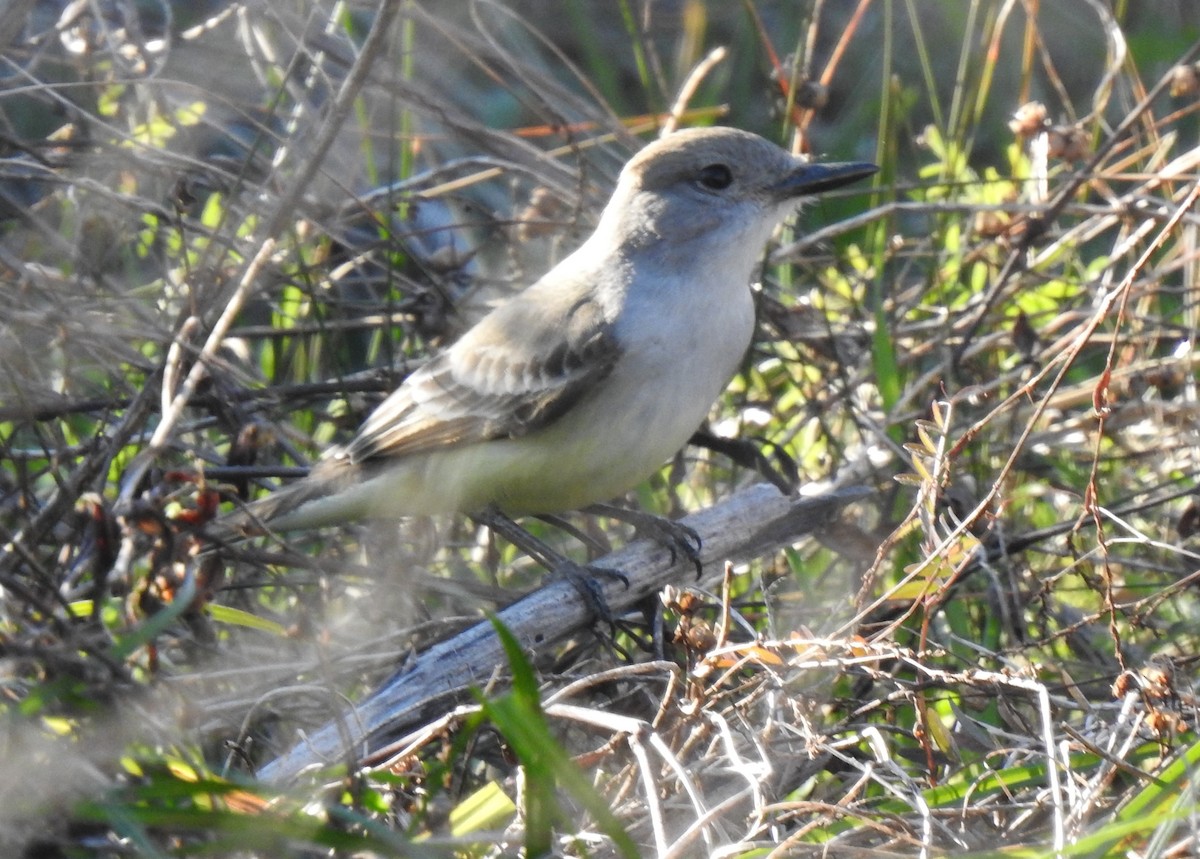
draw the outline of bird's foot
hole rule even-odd
[[[586,508],[587,511],[617,519],[633,526],[638,535],[658,542],[670,551],[673,564],[681,555],[695,566],[697,579],[702,571],[701,554],[702,540],[695,530],[679,522],[656,515],[607,504],[594,504]]]
[[[596,620],[608,626],[614,638],[616,631],[616,618],[613,614],[604,593],[603,580],[617,580],[628,589],[630,582],[626,575],[615,569],[578,564],[566,558],[561,558],[561,563],[552,569],[552,575],[566,579],[574,588],[587,605]]]
[[[509,517],[492,509],[473,518],[485,525],[530,556],[553,575],[565,578],[580,595],[596,619],[615,630],[615,618],[604,595],[602,579],[617,579],[628,589],[630,582],[626,575],[615,569],[580,564],[562,555],[521,527]]]

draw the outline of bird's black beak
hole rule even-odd
[[[796,168],[784,179],[772,186],[772,191],[776,193],[780,199],[811,195],[835,189],[870,176],[879,170],[878,166],[868,163],[848,162],[846,163],[818,163],[806,164]]]

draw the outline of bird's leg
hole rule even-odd
[[[688,444],[705,448],[728,458],[737,465],[754,470],[778,488],[786,495],[793,495],[801,482],[796,462],[779,446],[764,440],[727,438],[717,436],[703,427],[694,433]]]
[[[566,533],[588,548],[589,552],[596,556],[601,556],[612,552],[612,546],[606,541],[602,541],[595,536],[589,534],[563,517],[551,514],[534,514],[536,518],[557,529]]]
[[[663,637],[663,620],[662,603],[657,594],[651,593],[633,606],[641,612],[650,631],[650,641],[645,639],[631,627],[621,623],[621,628],[646,652],[655,654],[656,658],[664,659],[665,647]],[[596,555],[604,555],[612,551],[612,546],[608,542],[586,532],[574,524],[559,516],[547,514],[537,514],[536,518],[572,536]],[[590,566],[585,568],[601,576],[617,578],[628,587],[629,583],[625,575],[614,569]]]
[[[475,521],[486,526],[523,551],[546,569],[567,579],[585,601],[597,619],[607,624],[615,630],[615,621],[601,588],[598,577],[617,578],[628,588],[629,578],[619,571],[608,568],[581,565],[562,555],[518,525],[514,520],[495,509],[490,509],[472,517]]]
[[[698,533],[693,529],[683,524],[663,517],[610,504],[596,503],[584,508],[584,512],[606,516],[626,523],[633,526],[639,535],[655,539],[670,551],[672,564],[680,554],[695,566],[697,578],[701,576],[702,568],[700,553],[702,542]]]

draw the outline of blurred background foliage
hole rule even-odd
[[[519,753],[560,743],[578,758],[645,854],[862,855],[860,851],[1162,856],[1195,853],[1196,511],[1196,191],[1200,7],[1194,0],[668,0],[405,2],[379,8],[360,2],[8,2],[0,11],[0,827],[13,855],[170,855],[198,851],[272,855],[493,855],[520,845],[601,856],[629,847],[611,828],[583,842],[590,796],[554,754]],[[354,528],[201,556],[203,526],[219,510],[293,475],[353,428],[402,376],[500,297],[531,282],[585,236],[623,161],[663,125],[716,123],[744,127],[819,158],[878,161],[876,185],[823,197],[782,233],[763,270],[757,343],[710,423],[717,436],[756,443],[776,478],[811,491],[866,484],[872,496],[826,530],[748,567],[732,582],[668,600],[666,653],[689,681],[608,680],[577,699],[602,713],[640,719],[672,764],[655,770],[614,729],[609,748],[559,714],[542,726],[528,668],[514,659],[517,686],[466,721],[433,730],[410,758],[358,778],[282,789],[252,781],[253,771],[419,649],[541,580],[534,565],[465,520]],[[717,502],[762,475],[692,447],[629,499],[671,516]],[[543,692],[647,658],[631,634],[614,651],[585,636],[537,661]],[[535,796],[564,806],[532,821],[516,815],[513,748]],[[741,618],[728,652],[712,646],[717,617]],[[601,545],[627,537],[614,522],[578,522]],[[732,795],[735,781],[746,803],[718,812],[695,797]],[[532,530],[583,557],[579,544],[535,522]]]

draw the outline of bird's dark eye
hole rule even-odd
[[[699,171],[698,182],[704,189],[717,191],[729,188],[733,181],[733,174],[729,167],[724,164],[717,163],[705,166]]]

